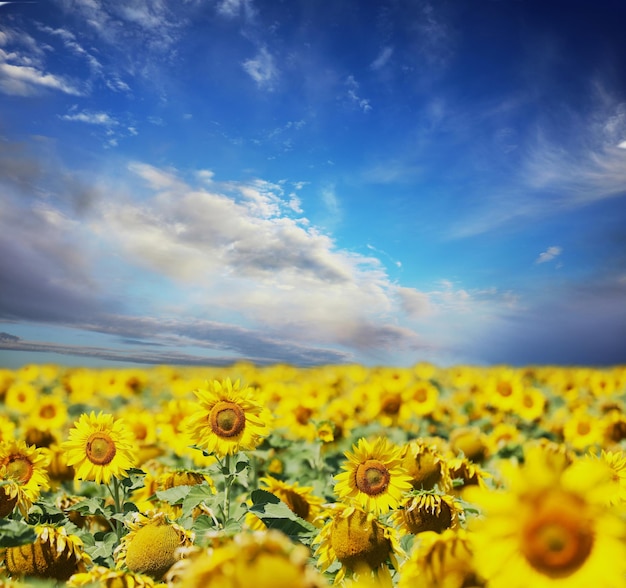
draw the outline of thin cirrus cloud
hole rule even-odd
[[[261,47],[257,54],[254,57],[243,62],[242,67],[246,72],[256,83],[259,88],[268,89],[272,89],[277,81],[279,72],[273,57],[265,47]]]
[[[550,246],[543,252],[539,255],[535,261],[536,264],[540,264],[548,262],[553,260],[560,255],[563,251],[561,247],[557,246]]]

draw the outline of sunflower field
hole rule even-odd
[[[515,587],[626,587],[626,366],[607,368],[540,366],[523,368],[459,366],[443,368],[422,362],[406,369],[352,365],[299,368],[287,365],[259,366],[241,363],[225,367],[192,368],[165,366],[142,369],[93,369],[33,364],[14,370],[0,368],[0,587],[94,586],[140,588],[320,588],[325,586],[422,588]]]

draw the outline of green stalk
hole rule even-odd
[[[115,514],[121,514],[123,511],[122,503],[120,499],[120,484],[118,479],[113,475],[112,482],[113,480],[112,489],[108,484],[109,491],[113,499],[114,503]],[[114,519],[114,528],[119,542],[121,540],[122,532],[121,523],[118,519]]]
[[[231,489],[234,477],[232,472],[231,459],[231,455],[227,454],[225,457],[226,478],[225,483],[224,510],[224,523],[225,525],[230,518],[230,516]]]

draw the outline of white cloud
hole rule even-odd
[[[370,68],[374,70],[379,70],[383,68],[389,61],[393,53],[393,47],[385,46],[380,52],[374,61],[370,64]]]
[[[108,126],[114,126],[118,124],[118,122],[105,112],[92,112],[84,111],[79,113],[60,116],[62,120],[81,122],[88,124]]]
[[[247,21],[250,21],[254,19],[256,15],[256,11],[251,0],[221,0],[217,6],[217,13],[227,18],[235,18],[241,16]]]
[[[28,66],[14,65],[5,62],[0,64],[0,89],[4,94],[23,96],[32,96],[40,94],[42,90],[50,89],[59,91],[68,94],[78,96],[82,95],[82,92],[63,77],[44,72],[35,67]]]
[[[540,254],[535,261],[536,265],[537,264],[545,263],[554,259],[562,253],[563,249],[558,246],[549,246],[547,250],[541,253]]]
[[[621,149],[626,149],[626,140],[618,144],[617,147]]]
[[[626,104],[613,101],[609,104],[600,104],[596,111],[584,117],[571,113],[562,115],[568,117],[569,125],[561,124],[558,129],[545,125],[537,130],[519,150],[522,154],[514,172],[492,188],[492,195],[481,194],[480,202],[472,216],[463,218],[451,228],[450,237],[457,238],[480,234],[513,221],[520,222],[546,217],[589,205],[610,198],[626,196],[626,151],[617,147],[617,137],[626,134]],[[563,126],[577,131],[563,134]]]
[[[357,93],[360,87],[354,76],[350,75],[345,81],[345,85],[347,88],[347,94],[351,102],[358,106],[365,114],[372,109],[369,99],[364,98],[360,97]]]
[[[259,87],[267,89],[272,89],[278,78],[278,70],[274,62],[274,59],[265,47],[262,47],[254,58],[245,61],[242,65],[245,71],[249,74]]]

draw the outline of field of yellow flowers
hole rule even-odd
[[[0,373],[0,586],[69,586],[219,588],[317,588],[331,585],[410,588],[525,587],[626,587],[626,411],[626,366],[603,369],[547,366],[525,368],[456,366],[443,369],[423,362],[409,368],[333,366],[302,369],[284,365],[261,367],[245,363],[217,368],[86,369],[36,364]]]

